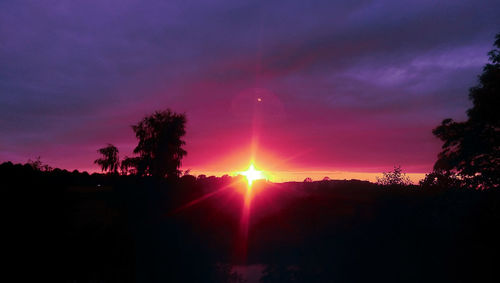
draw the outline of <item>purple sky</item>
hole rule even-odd
[[[258,140],[258,159],[263,167],[279,171],[306,171],[310,170],[371,172],[386,171],[399,164],[408,172],[429,172],[441,144],[430,131],[445,118],[463,119],[470,104],[467,98],[469,88],[475,84],[492,46],[494,35],[500,31],[500,6],[497,1],[179,1],[91,1],[4,1],[0,3],[0,161],[25,162],[38,156],[49,165],[68,169],[95,170],[96,149],[108,143],[116,144],[122,156],[130,154],[136,142],[130,126],[154,110],[169,108],[186,114],[188,119],[186,140],[188,153],[183,166],[199,171],[233,171],[248,163],[251,139]]]

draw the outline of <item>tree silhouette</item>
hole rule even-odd
[[[140,161],[140,158],[138,157],[131,157],[125,156],[121,162],[120,165],[120,170],[122,175],[129,175],[129,174],[133,175],[137,174],[137,168]]]
[[[462,180],[455,174],[449,171],[438,170],[434,170],[432,173],[426,174],[424,179],[419,181],[419,185],[423,188],[441,189],[444,190],[444,189],[461,188],[462,186]]]
[[[403,186],[412,184],[410,179],[402,170],[400,166],[394,166],[394,167],[393,171],[389,172],[383,172],[383,177],[379,178],[379,177],[375,178],[377,179],[377,184],[381,185],[392,186],[398,185]]]
[[[41,161],[41,157],[39,156],[35,159],[37,160],[33,160],[29,159],[27,163],[28,164],[34,169],[38,171],[42,171],[49,172],[53,170],[53,168],[47,164],[45,164]]]
[[[483,188],[500,187],[500,70],[500,50],[494,49],[488,53],[490,62],[483,68],[483,72],[479,77],[479,82],[477,86],[471,88],[469,92],[469,99],[473,102],[473,106],[467,112],[468,120],[464,122],[456,122],[451,119],[446,119],[437,127],[433,130],[433,134],[444,142],[442,149],[434,166],[434,170],[443,170],[456,173],[466,182],[467,186],[475,188]],[[500,48],[500,32],[496,37],[494,45]]]
[[[139,141],[138,146],[134,149],[134,153],[139,154],[137,169],[137,174],[142,176],[147,175],[158,177],[178,177],[180,174],[179,168],[181,164],[181,160],[187,153],[182,147],[186,143],[181,139],[185,134],[185,128],[186,118],[184,114],[178,114],[168,109],[163,111],[157,111],[151,115],[144,117],[137,125],[131,126],[134,132]]]
[[[119,164],[118,149],[113,145],[112,144],[108,144],[107,146],[97,150],[102,156],[102,158],[96,159],[93,163],[98,164],[103,172],[113,173],[117,173],[118,172]]]

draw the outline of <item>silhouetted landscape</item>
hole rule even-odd
[[[13,2],[0,3],[0,38],[0,61],[7,66],[0,71],[0,181],[2,224],[3,282],[57,282],[80,283],[140,282],[266,283],[289,282],[500,282],[500,43],[500,32],[491,38],[499,23],[495,3],[425,4],[350,3],[282,4],[188,3],[154,1],[113,3],[63,3],[56,0],[50,3],[28,3],[25,8]],[[472,71],[481,73],[472,80]],[[367,178],[347,178],[356,174]]]
[[[72,282],[242,282],[232,266],[259,265],[263,271],[261,282],[323,282],[375,280],[396,282],[407,281],[496,282],[499,277],[497,266],[500,251],[498,221],[500,214],[500,196],[498,190],[483,191],[450,187],[400,186],[384,186],[362,181],[325,181],[274,184],[263,182],[255,183],[245,257],[240,232],[240,220],[244,197],[237,189],[242,186],[237,177],[203,178],[186,175],[175,181],[156,181],[150,178],[70,172],[56,169],[49,172],[39,171],[28,165],[5,163],[0,166],[4,210],[12,216],[7,224],[10,240],[21,244],[8,247],[10,258],[31,271],[19,276],[47,277]],[[236,182],[232,186],[190,207],[178,210],[184,205]]]

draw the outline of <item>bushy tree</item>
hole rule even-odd
[[[433,134],[444,142],[442,149],[434,166],[435,170],[449,171],[458,174],[468,187],[479,188],[485,188],[500,187],[500,69],[500,50],[494,49],[488,53],[490,62],[483,68],[483,72],[479,77],[479,82],[477,86],[470,88],[469,97],[474,105],[467,112],[468,120],[463,122],[456,122],[451,119],[445,119],[441,124],[433,130]],[[496,36],[495,47],[500,48],[500,33]]]
[[[120,165],[120,170],[122,175],[127,175],[131,174],[132,175],[136,175],[137,173],[137,169],[138,165],[140,162],[140,158],[138,157],[131,157],[125,156],[121,162]]]
[[[377,184],[382,185],[388,186],[392,186],[397,185],[404,186],[412,184],[412,183],[409,177],[402,170],[400,166],[394,166],[394,167],[393,171],[389,172],[383,172],[383,177],[377,177]]]
[[[119,154],[118,148],[111,144],[108,144],[107,146],[97,150],[97,152],[101,154],[103,156],[102,157],[95,160],[94,163],[99,165],[100,166],[102,171],[105,172],[112,173],[116,173],[118,172],[119,164],[120,164],[119,159],[118,152]]]
[[[438,170],[434,170],[434,171],[426,175],[424,179],[419,182],[419,184],[422,188],[429,189],[441,189],[441,190],[462,188],[463,184],[462,180],[455,174],[449,171]]]
[[[178,114],[168,109],[163,111],[155,111],[152,115],[144,117],[137,125],[131,126],[139,142],[134,151],[139,157],[137,164],[137,173],[142,176],[146,175],[158,177],[178,177],[180,173],[179,169],[182,158],[188,153],[182,148],[185,143],[182,138],[185,134],[185,128],[186,118],[184,114]]]

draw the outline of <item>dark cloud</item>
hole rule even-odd
[[[188,142],[190,154],[185,164],[198,167],[248,139],[252,121],[233,112],[245,108],[240,97],[251,98],[252,91],[260,89],[273,100],[262,114],[262,143],[287,157],[300,147],[316,149],[296,162],[310,166],[341,169],[369,167],[385,170],[393,160],[416,170],[429,170],[439,147],[430,134],[432,127],[445,117],[462,117],[468,105],[467,89],[475,83],[495,34],[500,31],[499,7],[496,1],[181,1],[48,1],[0,1],[0,159],[20,161],[40,155],[56,165],[71,168],[90,168],[97,146],[110,141],[122,145],[124,151],[131,150],[133,139],[129,126],[151,110],[170,107],[188,114]],[[218,145],[212,155],[204,153],[204,144]],[[368,137],[374,142],[370,147],[365,144]]]

